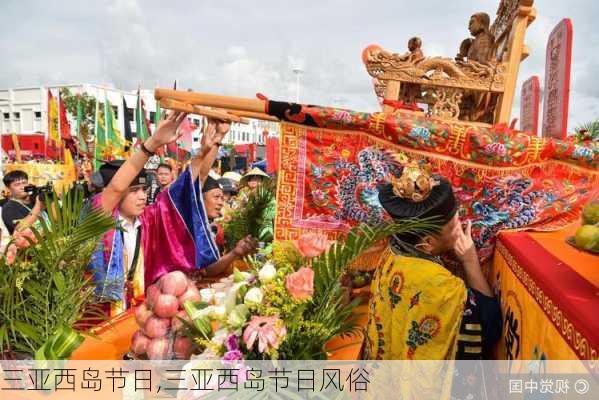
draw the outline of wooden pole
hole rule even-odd
[[[164,98],[170,99],[193,105],[199,105],[226,109],[260,113],[265,113],[266,107],[265,100],[243,98],[239,97],[217,95],[211,94],[156,88],[155,95],[156,100],[160,100]]]
[[[249,124],[248,120],[237,115],[231,114],[223,110],[215,110],[200,106],[187,103],[169,98],[161,98],[159,101],[161,108],[202,115],[212,118],[238,123]]]
[[[269,115],[265,113],[261,113],[248,111],[230,110],[231,109],[225,111],[229,112],[228,113],[242,117],[271,121],[278,122],[280,121],[277,117]]]

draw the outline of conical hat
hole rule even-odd
[[[255,167],[244,175],[241,179],[240,183],[241,185],[245,184],[250,177],[254,176],[258,176],[270,179],[270,176],[263,171],[259,168]]]

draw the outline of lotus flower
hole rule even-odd
[[[245,282],[247,283],[253,276],[253,275],[249,273],[244,271],[240,271],[236,268],[235,267],[233,275],[234,279],[234,283]]]
[[[296,246],[302,255],[307,258],[311,258],[316,257],[325,252],[329,247],[331,243],[324,234],[308,233],[301,235],[297,242]]]
[[[253,316],[245,330],[243,336],[246,346],[250,351],[253,347],[255,342],[258,341],[258,351],[263,354],[271,349],[277,349],[282,341],[286,334],[286,329],[282,321],[276,316],[265,317],[259,316]]]
[[[258,276],[261,282],[266,283],[272,280],[273,280],[276,275],[277,272],[275,267],[273,263],[269,262],[268,262],[264,264],[264,266],[258,271]]]
[[[263,298],[263,294],[261,289],[256,287],[251,289],[246,293],[246,294],[244,298],[244,303],[247,305],[254,304],[258,304],[262,303]]]
[[[246,321],[248,317],[249,313],[248,307],[243,304],[239,304],[232,310],[228,317],[227,322],[230,327],[234,329],[238,329],[242,328]]]
[[[311,268],[303,267],[296,272],[291,274],[286,277],[286,288],[293,298],[297,300],[305,300],[311,298],[313,294],[314,290],[313,288],[314,272]]]

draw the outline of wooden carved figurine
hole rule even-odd
[[[421,49],[422,41],[419,37],[411,37],[408,42],[408,52],[401,55],[401,59],[409,63],[416,64],[424,59],[424,55]],[[421,85],[417,84],[403,84],[401,90],[400,97],[406,102],[412,104],[416,104],[417,100],[421,95]]]
[[[408,48],[409,52],[406,53],[401,56],[401,60],[415,63],[422,60],[425,57],[421,49],[422,43],[421,38],[417,37],[411,37],[408,42]]]
[[[481,12],[471,16],[469,24],[469,31],[474,38],[465,39],[460,46],[459,52],[456,57],[456,61],[475,61],[481,63],[488,63],[492,60],[494,52],[494,36],[489,32],[490,24],[490,18],[488,14]]]

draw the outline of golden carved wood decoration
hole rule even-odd
[[[459,114],[460,102],[455,92],[450,92],[446,89],[460,89],[462,95],[481,99],[483,95],[490,96],[488,101],[478,101],[477,107],[488,107],[468,115],[494,116],[493,123],[509,123],[510,115],[520,62],[528,55],[529,51],[524,42],[527,27],[535,20],[536,12],[533,7],[534,0],[500,0],[494,21],[485,28],[486,36],[491,35],[494,39],[494,59],[488,62],[479,62],[468,59],[460,61],[445,57],[428,57],[415,59],[388,51],[376,45],[370,46],[363,51],[362,58],[368,73],[372,76],[377,96],[390,100],[401,100],[407,103],[415,99],[416,103],[427,104],[429,108],[429,113],[436,116],[451,115],[451,120],[456,119],[455,114],[456,106]],[[419,85],[420,96],[405,97],[405,91],[401,86],[408,85]],[[442,107],[434,93],[436,88],[445,88]],[[487,122],[487,118],[474,121]]]
[[[437,118],[448,120],[457,120],[460,114],[460,105],[463,94],[463,91],[458,89],[442,88],[434,88],[434,96],[436,97],[436,101],[432,108],[430,115]]]

